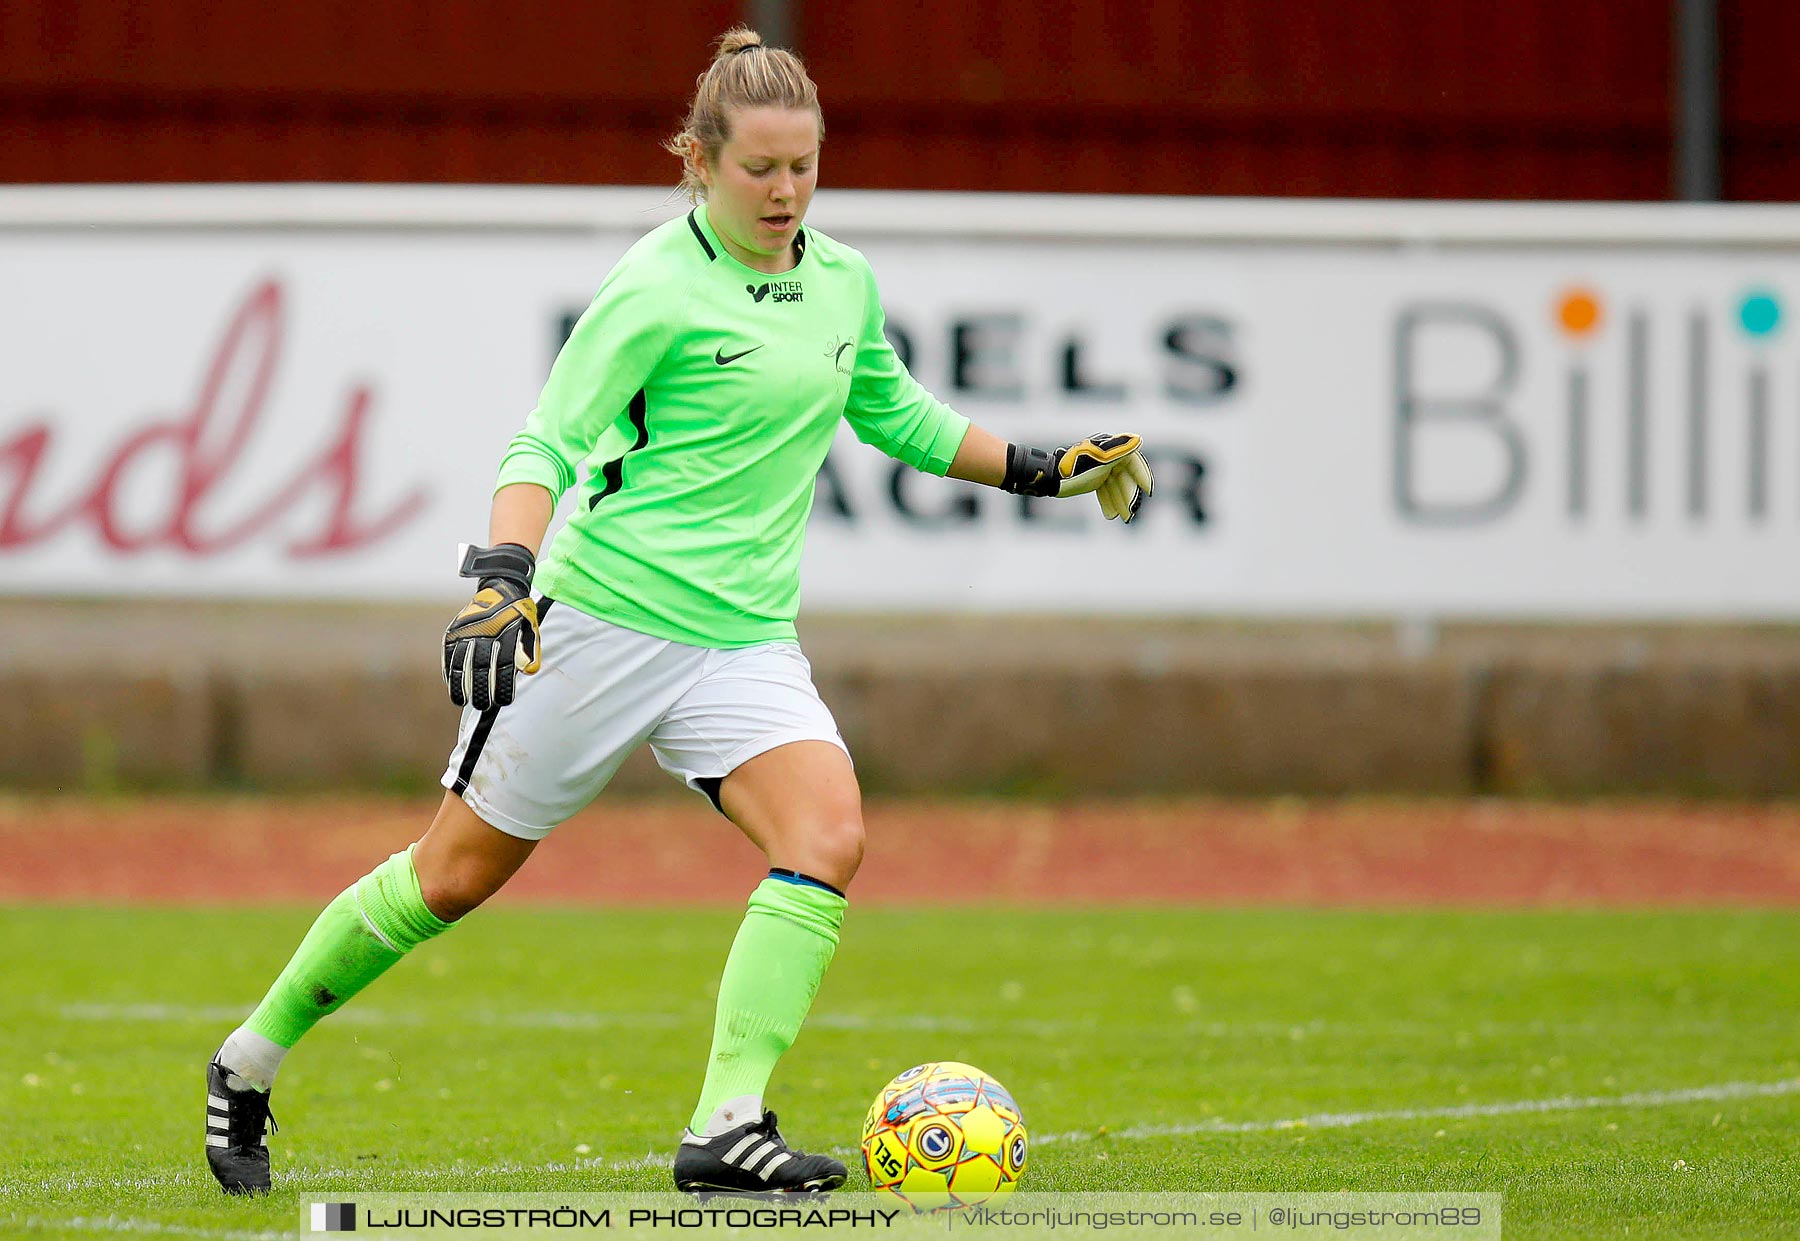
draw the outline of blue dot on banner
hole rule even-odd
[[[1770,335],[1778,326],[1781,318],[1781,308],[1775,297],[1766,291],[1758,291],[1745,295],[1739,309],[1739,319],[1743,328],[1748,334],[1758,337]]]

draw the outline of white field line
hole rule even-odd
[[[1491,1117],[1614,1108],[1625,1110],[1800,1094],[1800,1078],[1773,1082],[1731,1082],[1681,1089],[1636,1092],[1609,1096],[1571,1096],[1442,1107],[1317,1114],[1285,1119],[1235,1122],[1216,1119],[1185,1124],[1133,1126],[1101,1134],[1085,1131],[1070,1131],[1033,1136],[1033,1145],[1071,1144],[1106,1139],[1136,1140],[1146,1138],[1340,1128],[1392,1121]],[[390,1183],[397,1176],[409,1182],[450,1180],[462,1184],[521,1175],[571,1171],[616,1172],[667,1169],[672,1157],[653,1150],[637,1157],[608,1159],[600,1157],[530,1164],[521,1162],[415,1169],[394,1175],[377,1167],[296,1168],[286,1175],[320,1187],[309,1192],[324,1193]],[[0,1197],[82,1189],[144,1190],[168,1187],[170,1179],[164,1174],[102,1180],[89,1176],[73,1176],[0,1186]],[[838,1146],[828,1152],[846,1159],[859,1153],[856,1147]],[[257,1237],[273,1234],[206,1233],[202,1235]],[[129,1230],[130,1220],[118,1230]]]
[[[458,1012],[456,1020],[461,1023],[517,1028],[570,1029],[645,1028],[672,1028],[690,1024],[673,1015],[660,1013],[580,1011],[574,1012],[540,1011],[496,1012]],[[55,1012],[66,1021],[119,1022],[213,1023],[235,1025],[243,1021],[250,1010],[240,1006],[191,1006],[164,1004],[76,1004],[61,1005]],[[435,1016],[363,1007],[347,1009],[333,1016],[334,1023],[367,1025],[420,1026],[438,1024]]]
[[[807,1029],[861,1032],[875,1030],[970,1034],[997,1030],[1046,1036],[1057,1036],[1102,1030],[1102,1017],[1053,1019],[1016,1018],[999,1013],[981,1019],[935,1015],[813,1012],[807,1019]],[[1191,1038],[1232,1039],[1277,1038],[1293,1041],[1343,1034],[1444,1038],[1445,1026],[1441,1023],[1394,1020],[1337,1022],[1314,1019],[1298,1022],[1265,1020],[1228,1022],[1171,1016],[1158,1033]],[[457,1022],[491,1027],[564,1030],[669,1029],[711,1025],[711,1008],[685,1016],[670,1013],[581,1010],[458,1011]],[[251,1005],[186,1005],[155,1003],[71,1003],[42,1010],[62,1020],[104,1023],[185,1023],[235,1026],[249,1014]],[[1531,1020],[1474,1022],[1462,1033],[1482,1037],[1513,1037],[1520,1033],[1612,1033],[1619,1025],[1592,1021],[1550,1022]],[[333,1023],[372,1026],[423,1027],[440,1023],[437,1016],[363,1006],[346,1008],[333,1016]],[[1724,1020],[1658,1021],[1659,1031],[1697,1033],[1724,1027]]]
[[[1017,1018],[1000,1013],[982,1019],[913,1014],[867,1014],[824,1011],[809,1015],[807,1029],[861,1032],[876,1030],[969,1034],[995,1030],[1055,1037],[1099,1030],[1105,1025],[1101,1017],[1050,1019]],[[1161,1032],[1188,1038],[1236,1039],[1275,1038],[1293,1041],[1345,1033],[1377,1033],[1388,1038],[1415,1035],[1443,1038],[1443,1024],[1385,1020],[1376,1022],[1270,1021],[1221,1022],[1173,1016]],[[579,1030],[664,1029],[711,1025],[711,1010],[685,1016],[670,1013],[532,1010],[496,1011],[458,1011],[457,1022],[499,1028]],[[249,1014],[250,1006],[211,1005],[70,1003],[48,1010],[61,1020],[103,1023],[184,1023],[235,1026]],[[369,1026],[422,1027],[440,1023],[439,1016],[364,1006],[344,1009],[332,1017],[333,1023]],[[1598,1023],[1551,1023],[1533,1022],[1475,1022],[1467,1033],[1489,1037],[1510,1036],[1522,1030],[1542,1033],[1604,1028]],[[1660,1023],[1660,1029],[1710,1028],[1723,1023]]]
[[[1100,1018],[1052,1020],[1010,1018],[1002,1014],[985,1021],[927,1015],[818,1012],[808,1016],[808,1028],[845,1031],[892,1030],[963,1033],[995,1028],[1049,1035],[1101,1029]],[[458,1011],[458,1022],[496,1027],[583,1030],[618,1029],[666,1029],[711,1023],[711,1011],[689,1018],[669,1013],[582,1011],[528,1011]],[[238,1024],[248,1015],[249,1006],[192,1006],[154,1003],[124,1004],[75,1003],[58,1007],[55,1014],[65,1020],[89,1022],[145,1022]],[[359,1006],[334,1014],[333,1022],[377,1026],[424,1026],[438,1023],[439,1017]],[[1263,1034],[1288,1035],[1294,1027],[1284,1023],[1265,1022],[1239,1025],[1211,1023],[1216,1037]]]
[[[994,1028],[1048,1035],[1101,1029],[1101,1019],[1055,1020],[1019,1019],[998,1015],[986,1021],[928,1015],[831,1013],[813,1013],[806,1023],[811,1029],[862,1031],[879,1029],[930,1032],[967,1033]],[[679,1028],[712,1021],[710,1012],[689,1018],[665,1012],[527,1011],[459,1011],[457,1022],[495,1027],[575,1030]],[[106,1023],[145,1022],[238,1024],[249,1014],[249,1006],[198,1006],[152,1003],[126,1004],[75,1003],[59,1006],[54,1013],[63,1020]],[[438,1023],[436,1016],[355,1006],[333,1015],[336,1023],[382,1026],[424,1026]],[[1289,1035],[1294,1028],[1290,1024],[1265,1022],[1240,1025],[1210,1022],[1217,1037],[1264,1034]],[[1206,1033],[1199,1028],[1188,1033]]]
[[[1187,1136],[1209,1133],[1251,1133],[1286,1130],[1342,1128],[1377,1122],[1423,1119],[1481,1118],[1521,1114],[1562,1112],[1604,1108],[1634,1109],[1749,1098],[1781,1096],[1800,1093],[1800,1079],[1764,1083],[1736,1082],[1674,1090],[1637,1092],[1612,1096],[1560,1096],[1555,1098],[1429,1108],[1318,1114],[1284,1120],[1238,1122],[1211,1120],[1184,1124],[1133,1126],[1099,1135],[1079,1130],[1031,1137],[1033,1145],[1082,1142],[1105,1136],[1126,1139]]]

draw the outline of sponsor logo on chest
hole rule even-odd
[[[777,303],[798,303],[803,301],[804,291],[802,282],[798,280],[785,280],[746,285],[746,290],[757,304],[767,301]]]

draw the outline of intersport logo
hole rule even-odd
[[[1701,294],[1613,297],[1586,285],[1568,285],[1543,298],[1547,317],[1536,321],[1474,300],[1416,302],[1399,310],[1393,329],[1393,505],[1401,519],[1415,525],[1468,526],[1499,522],[1524,504],[1554,509],[1571,526],[1602,521],[1639,525],[1667,519],[1698,528],[1717,521],[1762,526],[1780,502],[1800,512],[1800,468],[1800,447],[1774,410],[1797,395],[1774,390],[1792,368],[1794,352],[1783,339],[1784,307],[1776,290],[1753,285],[1728,298]]]
[[[800,280],[766,282],[760,285],[746,284],[746,290],[756,303],[760,304],[766,299],[778,303],[797,303],[803,301],[803,285]]]

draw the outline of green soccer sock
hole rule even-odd
[[[417,945],[455,925],[437,918],[424,903],[410,848],[391,856],[337,897],[322,912],[245,1027],[284,1048],[290,1048],[321,1019],[335,1011]]]
[[[696,1134],[716,1133],[760,1116],[761,1098],[777,1062],[794,1042],[834,954],[848,902],[842,894],[803,876],[773,873],[751,894],[747,913],[730,951],[720,984],[712,1049],[701,1094],[689,1127]],[[730,1117],[718,1114],[726,1102],[735,1102]]]

